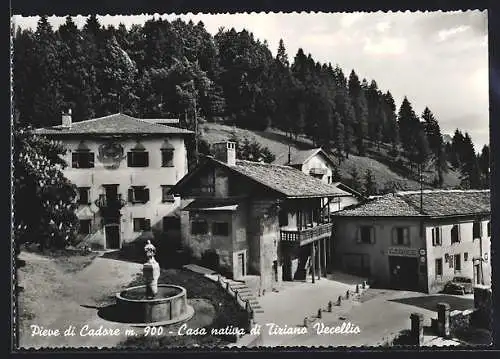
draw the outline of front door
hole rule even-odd
[[[246,267],[245,262],[246,264],[245,251],[237,253],[236,257],[236,261],[234,271],[234,275],[235,279],[238,278],[245,276]]]
[[[477,284],[481,284],[481,275],[480,266],[479,264],[475,264],[474,267],[474,275],[476,283]]]
[[[120,229],[119,225],[115,224],[113,225],[109,225],[105,226],[106,249],[119,249],[120,247]]]
[[[417,290],[419,285],[418,268],[418,262],[417,258],[411,257],[389,256],[389,266],[391,273],[391,285],[394,289],[413,290]]]

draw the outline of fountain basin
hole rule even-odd
[[[187,294],[186,289],[180,286],[163,284],[158,284],[158,292],[155,297],[150,299],[146,297],[146,286],[142,285],[128,288],[116,294],[118,308],[122,313],[127,315],[128,319],[138,325],[167,325],[189,320],[194,314],[194,309],[187,303]]]

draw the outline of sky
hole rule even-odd
[[[97,16],[103,26],[124,24],[129,28],[133,24],[142,24],[153,17],[171,20],[180,17],[184,20],[202,21],[209,33],[214,34],[222,27],[229,29],[233,27],[237,30],[246,29],[262,41],[266,40],[274,55],[280,39],[283,39],[291,63],[299,47],[319,62],[338,64],[347,76],[353,68],[361,79],[375,80],[382,91],[390,90],[394,97],[398,108],[403,98],[407,96],[417,114],[421,114],[427,105],[439,121],[443,133],[452,135],[456,128],[469,133],[478,152],[489,140],[488,50],[487,11],[476,11],[438,12],[313,13],[295,13],[187,14],[178,16],[174,14],[125,16]],[[16,27],[35,29],[39,17],[22,17],[14,14],[12,21]],[[48,20],[56,28],[65,21],[64,17],[53,17]],[[73,21],[81,28],[85,22],[85,16],[76,16]]]

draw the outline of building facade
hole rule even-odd
[[[335,213],[334,250],[336,262],[341,270],[370,278],[382,286],[401,289],[416,290],[431,293],[440,292],[447,282],[458,276],[471,278],[473,283],[491,285],[490,242],[491,231],[490,218],[490,191],[479,191],[437,190],[418,192],[401,192],[380,197],[354,208]]]
[[[322,206],[323,198],[333,199],[344,194],[336,186],[324,183],[292,167],[247,161],[237,160],[234,142],[214,143],[215,156],[207,158],[173,188],[172,192],[180,195],[184,203],[181,222],[183,244],[190,249],[195,257],[236,279],[251,275],[260,276],[260,289],[269,290],[279,287],[283,280],[306,279],[310,267],[313,279],[326,274],[326,269],[331,257],[328,252],[332,226],[330,219],[328,203]]]
[[[157,123],[153,120],[143,120],[131,117],[121,113],[94,119],[72,123],[70,113],[63,115],[62,125],[36,130],[37,133],[61,141],[67,150],[64,158],[68,165],[63,174],[77,187],[79,208],[77,214],[80,221],[79,232],[80,238],[91,245],[108,249],[117,249],[128,243],[140,238],[152,237],[153,231],[165,232],[177,221],[175,216],[181,200],[167,193],[188,171],[185,137],[191,134],[190,131]]]
[[[306,174],[316,178],[325,183],[334,185],[344,194],[338,196],[330,202],[330,212],[338,211],[346,207],[358,204],[365,199],[363,195],[340,182],[334,181],[333,173],[336,165],[333,160],[327,152],[321,148],[316,148],[304,150],[292,149],[290,148],[288,152],[280,155],[273,162],[273,164],[285,165],[293,167],[301,171]]]

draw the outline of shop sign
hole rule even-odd
[[[417,257],[418,255],[418,250],[414,248],[391,247],[389,247],[387,252],[388,256],[394,256],[413,257]]]

